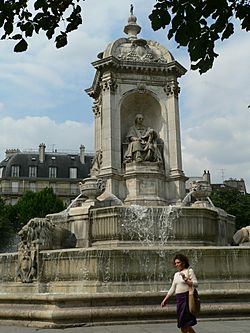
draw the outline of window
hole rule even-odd
[[[51,183],[50,182],[49,187],[53,189],[53,193],[56,193],[56,184],[55,183]]]
[[[70,184],[70,193],[74,195],[78,195],[79,193],[79,186],[76,184]]]
[[[70,174],[69,175],[70,179],[76,179],[77,177],[77,168],[75,167],[71,167],[70,170]]]
[[[19,177],[20,167],[18,166],[13,165],[11,168],[11,177]]]
[[[35,192],[36,192],[36,183],[32,182],[29,184],[29,187],[30,191]]]
[[[49,178],[56,178],[57,176],[57,168],[55,167],[49,167]]]
[[[12,182],[11,185],[12,189],[12,193],[18,193],[19,183],[17,182]]]
[[[32,178],[38,177],[37,176],[37,167],[35,166],[29,166],[29,177]]]
[[[4,167],[1,167],[0,170],[0,178],[4,177],[3,176],[3,173]]]

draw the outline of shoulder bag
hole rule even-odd
[[[189,295],[188,299],[189,311],[190,313],[196,316],[199,315],[200,311],[200,300],[199,295],[197,289],[192,286],[190,287],[189,288]]]

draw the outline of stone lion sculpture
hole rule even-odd
[[[241,244],[245,242],[250,242],[250,226],[245,226],[247,227],[244,227],[239,230],[234,234],[233,239],[234,243],[237,245]]]
[[[75,247],[77,242],[76,237],[72,232],[53,223],[47,218],[33,218],[19,231],[19,235],[21,240],[18,246],[18,262],[16,274],[16,280],[25,283],[30,283],[37,278],[38,256],[38,250],[69,248]]]
[[[47,218],[32,218],[18,233],[21,238],[21,241],[30,244],[33,242],[39,243],[39,248],[44,250],[48,249],[52,249],[71,248],[76,246],[76,236],[72,232],[53,223]]]

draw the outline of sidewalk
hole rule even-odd
[[[86,326],[69,328],[61,329],[44,329],[24,327],[10,326],[0,326],[0,333],[57,333],[61,332],[68,333],[132,333],[176,333],[180,332],[175,323],[146,323],[142,324],[115,325],[105,326]],[[199,321],[197,325],[194,327],[197,333],[249,333],[250,329],[250,317],[249,319],[235,320],[207,320],[203,319]]]

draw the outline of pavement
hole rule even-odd
[[[79,327],[57,328],[46,329],[26,327],[8,326],[1,326],[1,320],[0,323],[0,333],[57,333],[61,332],[66,333],[131,333],[176,333],[180,331],[174,322],[158,323],[146,323],[118,325],[100,326],[83,326]],[[250,333],[250,318],[245,319],[229,320],[225,320],[221,319],[211,320],[202,319],[198,321],[198,323],[194,328],[197,333]]]

